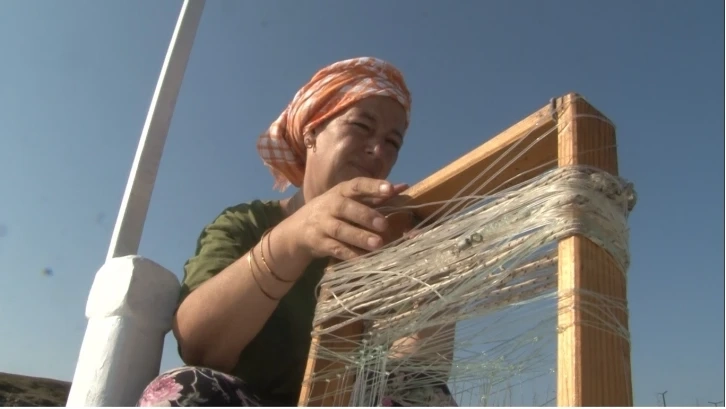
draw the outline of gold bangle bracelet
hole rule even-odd
[[[285,279],[276,274],[273,270],[268,264],[265,257],[264,252],[264,240],[267,236],[268,253],[270,249],[270,238],[272,227],[264,232],[261,238],[260,243],[260,251],[261,259],[265,267],[274,278],[281,282],[286,283],[292,283],[296,280],[291,280]]]
[[[255,270],[252,265],[253,254],[253,250],[250,250],[247,257],[250,273],[257,285],[260,290],[266,297],[272,301],[279,301],[281,298],[276,298],[271,295],[264,289],[255,273],[254,272]]]

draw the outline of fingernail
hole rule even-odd
[[[373,222],[373,226],[378,230],[384,230],[386,226],[386,222],[385,219],[381,218],[375,218]]]
[[[380,243],[380,239],[376,237],[369,237],[367,241],[368,246],[372,248],[376,248],[378,247]]]
[[[380,185],[379,189],[381,193],[389,193],[391,189],[390,185],[386,183]]]

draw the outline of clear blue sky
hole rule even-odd
[[[208,2],[174,116],[140,251],[180,275],[184,260],[193,253],[198,231],[226,206],[251,199],[280,197],[271,190],[272,180],[253,149],[257,135],[273,121],[298,88],[320,67],[340,59],[368,54],[391,60],[403,70],[415,98],[408,143],[393,176],[396,182],[416,182],[559,95],[579,91],[618,124],[621,174],[636,183],[640,199],[632,218],[632,264],[629,283],[636,404],[654,405],[657,393],[667,389],[669,406],[724,399],[724,211],[723,192],[724,106],[723,1],[451,1],[214,1]],[[0,263],[0,371],[71,380],[85,325],[84,307],[93,276],[103,261],[137,143],[181,1],[38,1],[4,0],[0,9]],[[164,369],[180,364],[169,338],[163,362]]]

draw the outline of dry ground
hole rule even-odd
[[[33,407],[42,406],[58,407],[65,406],[71,384],[68,382],[20,375],[10,374],[0,372],[0,406],[7,407],[29,406]]]

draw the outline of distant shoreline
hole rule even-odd
[[[0,406],[7,407],[29,406],[34,407],[42,406],[49,407],[60,407],[65,406],[71,386],[71,382],[57,380],[37,377],[6,373],[0,372]]]

